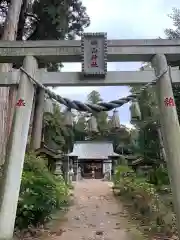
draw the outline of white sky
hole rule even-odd
[[[87,12],[91,20],[91,24],[89,28],[85,29],[85,32],[107,32],[108,36],[108,39],[126,39],[151,38],[164,37],[164,29],[167,28],[172,27],[172,21],[167,15],[172,12],[173,7],[180,7],[180,0],[150,0],[152,1],[139,0],[83,0],[83,4],[87,7]],[[88,93],[89,93],[93,90],[101,90],[103,91],[102,87],[84,87],[70,88],[63,87],[55,89],[55,92],[71,99],[75,97],[77,99],[84,101]],[[141,64],[135,63],[109,63],[108,66],[108,70],[136,70]],[[71,64],[65,64],[63,71],[81,71],[81,65],[78,63]],[[114,98],[112,93],[112,95],[112,101]]]
[[[114,39],[129,38],[155,38],[159,36],[163,36],[164,29],[167,27],[172,27],[172,21],[166,15],[171,12],[172,7],[180,6],[180,1],[174,0],[169,1],[165,0],[153,0],[149,1],[141,0],[100,0],[83,0],[83,4],[87,7],[87,12],[89,15],[91,20],[91,24],[89,28],[85,29],[86,32],[103,32],[103,31],[108,33],[108,38]],[[81,88],[67,88],[59,89],[57,93],[62,93],[66,95],[72,94],[86,94],[96,88],[94,87],[85,87]],[[78,63],[74,63],[72,64],[65,64],[63,71],[80,71],[82,66]],[[116,70],[117,63],[113,65],[109,66],[109,70]]]

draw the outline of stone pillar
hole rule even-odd
[[[55,170],[54,174],[57,175],[61,175],[62,177],[62,160],[58,159],[57,161],[56,159],[55,166]]]
[[[19,85],[17,96],[17,100],[22,99],[24,104],[17,106],[15,110],[11,129],[7,147],[7,152],[5,164],[4,168],[2,185],[0,197],[0,240],[9,240],[13,238],[14,225],[15,221],[18,200],[22,173],[23,169],[24,160],[29,127],[31,113],[33,104],[34,92],[34,87],[32,83],[24,73],[22,73]],[[35,58],[31,56],[27,56],[24,60],[23,66],[26,71],[33,76],[34,76],[37,69],[37,62]]]
[[[168,72],[162,76],[157,82],[156,86],[157,92],[157,97],[159,109],[160,117],[160,122],[164,143],[165,151],[167,158],[168,171],[169,171],[173,196],[174,205],[176,214],[177,222],[177,226],[179,237],[180,235],[180,193],[179,189],[180,177],[180,146],[179,148],[180,140],[180,128],[176,108],[172,89],[171,80]],[[159,76],[164,70],[168,68],[166,59],[165,55],[158,54],[153,57],[152,61],[152,65],[154,68],[156,76]]]
[[[79,180],[78,175],[78,158],[76,158],[76,182],[80,181]]]
[[[43,120],[44,108],[45,94],[45,90],[43,89],[38,89],[36,97],[35,107],[33,119],[33,123],[31,137],[31,149],[34,150],[35,150],[41,147],[42,134]]]

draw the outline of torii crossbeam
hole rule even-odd
[[[10,135],[4,180],[4,188],[1,196],[0,215],[0,239],[11,239],[13,234],[21,178],[30,120],[32,110],[34,93],[35,89],[34,84],[31,80],[33,78],[47,86],[68,86],[119,85],[140,84],[150,82],[156,77],[156,87],[163,139],[168,162],[168,169],[171,177],[178,231],[180,236],[180,193],[179,188],[180,176],[179,172],[180,166],[180,128],[172,89],[171,78],[172,76],[172,82],[177,83],[180,81],[179,70],[175,68],[170,76],[168,68],[168,64],[175,66],[180,66],[180,40],[145,39],[143,40],[107,40],[105,35],[97,33],[83,36],[83,41],[28,41],[26,42],[0,41],[0,63],[23,63],[24,72],[0,73],[0,86],[19,85],[18,90],[18,98],[23,99],[25,105],[16,107],[14,118]],[[107,72],[107,62],[124,62],[127,61],[140,61],[151,62],[155,73],[151,71],[125,72]],[[38,63],[40,65],[49,62],[82,62],[82,73],[47,73],[38,69]],[[37,123],[35,134],[42,130]],[[166,103],[167,99],[171,99],[172,105]],[[42,111],[37,117],[43,116]]]
[[[81,86],[109,86],[132,85],[140,85],[145,84],[151,82],[155,78],[155,74],[153,69],[149,70],[141,71],[108,71],[106,76],[103,78],[96,78],[92,77],[87,79],[83,77],[82,72],[46,72],[42,70],[37,70],[35,75],[35,79],[39,80],[44,86],[61,87],[61,86],[65,87],[70,86],[68,87]],[[14,72],[0,73],[0,86],[18,85],[20,80],[20,76],[21,72],[17,70],[12,71]],[[172,81],[175,85],[180,83],[180,71],[176,68],[172,68],[171,73],[172,77]]]
[[[17,63],[23,60],[24,56],[33,56],[37,58],[39,63],[56,62],[81,62],[82,58],[81,57],[81,40],[57,40],[55,41],[0,41],[0,62],[5,63],[3,62]],[[122,40],[107,40],[107,62],[114,62],[139,61],[150,62],[153,55],[157,54],[165,54],[168,62],[172,62],[173,63],[180,60],[179,58],[180,48],[180,40],[154,39],[127,39]]]

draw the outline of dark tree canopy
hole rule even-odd
[[[50,0],[37,0],[31,1],[27,0],[23,0],[23,2],[19,19],[17,35],[17,40],[51,40],[74,39],[82,34],[85,28],[89,26],[90,22],[89,17],[86,12],[86,8],[83,6],[82,1],[78,0]],[[0,12],[2,19],[0,26],[0,35],[2,35],[4,23],[8,10],[9,0],[0,0]],[[43,67],[47,67],[48,70],[55,71],[59,70],[60,64],[52,64],[50,63],[46,66],[40,66]]]
[[[77,36],[81,35],[85,27],[89,26],[90,22],[89,17],[86,12],[86,8],[85,8],[80,0],[66,0],[66,4],[64,4],[64,0],[50,0],[52,1],[44,0],[37,0],[29,2],[28,0],[23,0],[23,4],[21,8],[21,13],[18,26],[18,30],[17,39],[20,40],[23,38],[27,40],[44,40],[73,39]],[[0,11],[2,18],[1,26],[3,26],[3,20],[5,20],[8,8],[9,0],[0,0]]]

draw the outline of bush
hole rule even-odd
[[[42,224],[46,222],[50,217],[52,212],[57,209],[61,208],[65,204],[67,204],[68,198],[68,189],[64,182],[63,178],[59,177],[58,178],[50,173],[47,168],[45,164],[45,160],[32,154],[27,154],[25,158],[24,170],[23,170],[21,186],[16,219],[16,226],[20,229],[28,227],[30,225],[37,226],[38,224]]]
[[[153,169],[149,171],[148,176],[148,178],[149,182],[157,186],[168,185],[170,184],[168,174],[167,168],[163,167],[159,166],[161,167],[156,168],[158,169]]]
[[[122,182],[123,176],[131,175],[134,175],[134,172],[131,168],[126,165],[122,166],[124,165],[121,165],[117,167],[115,171],[114,180],[115,185],[120,184],[121,180]]]
[[[136,212],[138,212],[141,217],[141,221],[143,221],[143,224],[149,224],[149,229],[163,232],[168,234],[176,232],[175,221],[175,214],[171,210],[167,208],[163,201],[161,201],[159,196],[154,185],[147,182],[146,178],[138,177],[134,171],[130,168],[126,166],[118,166],[115,172],[114,182],[116,189],[118,188],[120,192],[119,196],[120,195],[124,197],[130,201],[133,208]]]

